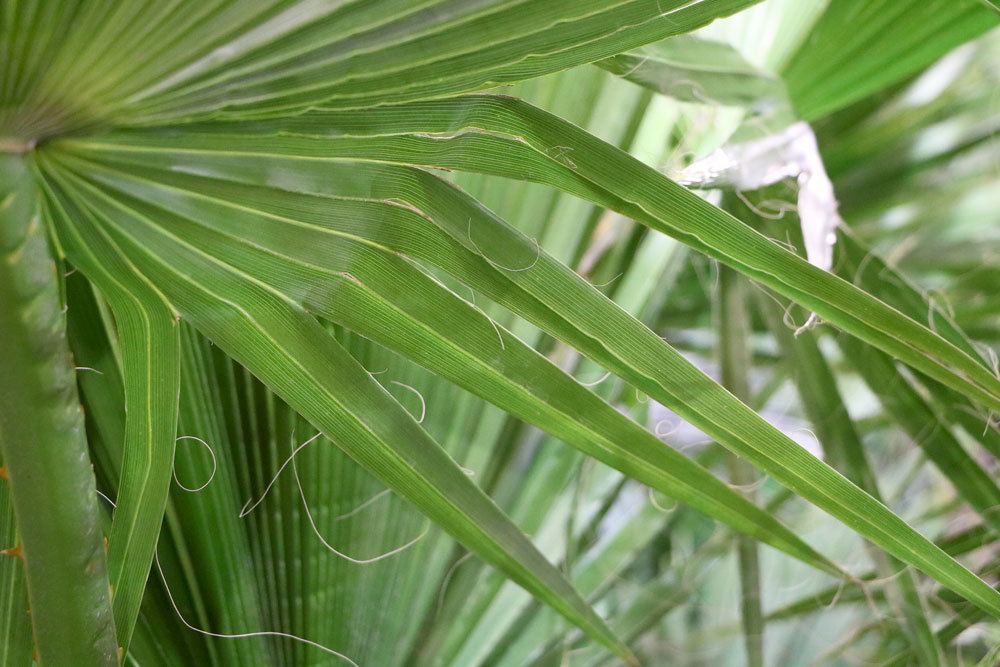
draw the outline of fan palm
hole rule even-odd
[[[998,11],[979,0],[715,0],[17,1],[0,6],[0,336],[0,448],[3,458],[3,663],[56,665],[319,664],[514,665],[674,659],[715,641],[711,659],[790,663],[859,651],[881,661],[943,664],[964,627],[986,628],[955,647],[988,662],[1000,600],[995,588],[1000,392],[995,224],[995,108]],[[828,620],[813,645],[803,631],[817,615]]]

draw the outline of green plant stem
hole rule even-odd
[[[718,307],[719,351],[722,384],[745,404],[751,399],[747,372],[751,365],[750,352],[747,340],[750,333],[744,281],[733,269],[719,264],[719,294]],[[741,617],[748,667],[760,667],[764,664],[763,649],[764,620],[761,605],[759,554],[756,541],[741,535],[736,541],[742,599]],[[744,493],[752,502],[754,494],[751,490],[756,478],[753,467],[746,461],[730,454],[728,461],[731,483],[746,489]]]
[[[28,168],[21,156],[0,155],[0,347],[6,354],[0,366],[0,441],[21,541],[19,545],[2,545],[15,550],[24,561],[33,631],[41,665],[95,667],[118,664],[102,530],[99,519],[94,477],[87,450],[82,410],[77,397],[74,369],[67,343],[55,263],[51,257]]]

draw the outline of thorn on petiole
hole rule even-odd
[[[22,548],[20,544],[16,546],[11,548],[0,550],[0,555],[4,555],[11,556],[19,558],[23,558],[23,552]]]

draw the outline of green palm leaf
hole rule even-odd
[[[105,228],[132,252],[132,256],[166,291],[195,325],[241,363],[268,380],[301,414],[325,427],[328,437],[462,540],[467,542],[516,580],[625,657],[629,654],[588,606],[486,497],[481,494],[457,465],[424,434],[383,388],[307,315],[261,285],[239,281],[240,274],[172,239],[143,217],[122,209],[109,209],[106,201],[90,203],[94,213],[120,221]],[[144,249],[152,232],[165,242],[154,256]],[[334,391],[334,387],[351,387],[351,392]],[[196,286],[197,292],[186,290],[178,285]]]
[[[0,5],[0,338],[7,343],[0,373],[0,661],[14,665],[305,665],[309,664],[532,665],[683,661],[799,664],[855,656],[885,664],[989,661],[1000,607],[993,542],[997,531],[1000,374],[992,346],[1000,342],[994,283],[996,182],[993,112],[998,15],[989,1],[841,0],[126,0],[19,0]],[[781,143],[792,123],[809,141],[808,156],[750,148]],[[817,215],[806,200],[828,173],[832,192]],[[816,241],[833,246],[833,264],[815,260]],[[727,178],[741,169],[777,177]]]

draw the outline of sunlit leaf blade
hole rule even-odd
[[[372,235],[382,244],[445,269],[470,286],[543,327],[670,408],[798,493],[902,560],[916,566],[986,608],[997,611],[1000,595],[901,521],[886,508],[794,443],[717,385],[646,328],[614,307],[592,288],[479,207],[462,199],[461,193],[424,172],[382,166],[365,169],[357,162],[264,158],[261,148],[253,162],[226,153],[220,146],[213,154],[175,153],[169,149],[112,148],[108,143],[90,145],[93,152],[122,160],[176,165],[172,169],[212,174],[221,168],[254,184],[280,183],[284,187],[327,194],[330,207],[337,197],[372,199],[379,205],[410,212],[410,218],[432,222],[434,226],[424,224],[420,234],[402,233],[403,227],[349,222],[351,233]],[[703,233],[728,244],[721,229],[761,247],[748,257],[796,267],[796,274],[833,287],[852,313],[859,310],[855,299],[874,304],[873,311],[904,323],[939,348],[995,382],[995,378],[972,359],[953,350],[923,328],[856,289],[817,269],[654,173],[648,177],[682,202],[696,211],[705,210],[720,227],[702,221]],[[482,100],[506,104],[498,97],[461,101],[470,111]],[[639,192],[640,181],[619,177],[617,183],[629,183],[633,194]],[[506,282],[498,282],[482,264],[500,269]],[[165,138],[129,135],[136,142],[165,142]],[[608,151],[640,175],[648,173],[612,151]],[[803,279],[794,288],[778,283],[802,298]],[[256,198],[254,207],[268,206],[265,196]],[[236,145],[236,134],[224,138],[228,147]],[[251,141],[282,145],[280,141],[256,138]],[[333,217],[316,224],[342,225]],[[448,144],[446,140],[426,139],[432,145]],[[483,123],[497,116],[483,114]]]
[[[179,68],[124,101],[115,116],[127,123],[147,123],[212,112],[255,115],[325,103],[354,108],[474,91],[566,69],[691,30],[750,5],[759,0],[548,0],[544,3],[450,0],[417,3],[386,0],[372,3],[288,8],[266,16],[244,28],[245,32],[207,53],[196,53]]]
[[[209,114],[219,111],[258,114],[264,110],[299,109],[335,99],[339,104],[354,107],[472,91],[566,69],[694,29],[760,1],[754,0],[604,0],[538,2],[495,0],[381,0],[365,2],[283,2],[264,0],[251,3],[84,3],[64,1],[0,7],[3,44],[12,50],[4,59],[12,71],[0,70],[8,108],[0,110],[3,127],[15,126],[23,137],[43,137],[113,119],[128,124]],[[39,39],[22,39],[36,25],[47,27]]]
[[[621,414],[475,308],[388,250],[310,223],[331,212],[328,201],[275,190],[268,198],[292,216],[299,206],[303,214],[289,219],[267,215],[247,198],[251,191],[235,183],[210,183],[191,177],[149,171],[118,173],[83,163],[79,168],[100,180],[140,198],[128,204],[212,255],[277,287],[309,311],[342,324],[396,350],[625,473],[728,524],[825,571],[838,574],[840,570],[787,529],[696,464]],[[393,232],[420,234],[401,218]],[[346,214],[363,215],[364,206],[345,209]],[[288,235],[289,224],[297,226],[297,236]],[[136,179],[136,174],[163,181]],[[159,209],[143,202],[160,202]],[[498,270],[484,263],[498,277]],[[182,211],[190,220],[176,216]]]
[[[100,231],[87,212],[75,205],[58,184],[48,182],[48,212],[57,223],[62,244],[73,261],[98,287],[107,299],[115,318],[121,351],[126,411],[123,454],[114,515],[109,540],[109,567],[119,644],[126,648],[138,614],[164,511],[173,462],[179,386],[179,343],[175,316],[161,294],[138,273],[107,236]]]
[[[80,271],[74,271],[67,279],[69,328],[76,362],[88,368],[78,376],[88,427],[88,433],[99,487],[104,493],[109,527],[113,510],[110,499],[117,497],[121,476],[127,414],[123,411],[124,394],[122,371],[118,353],[118,337],[114,322],[104,320],[111,317],[103,301]],[[183,624],[169,606],[164,592],[158,588],[158,575],[156,570],[147,582],[138,618],[129,641],[129,653],[138,663],[151,662],[167,665],[200,663],[205,661],[200,644],[183,638]],[[204,538],[226,544],[226,523],[217,520],[203,535],[186,535],[188,542],[201,543]],[[173,564],[171,548],[176,541],[169,531],[157,535],[157,553],[168,569]],[[223,643],[222,655],[247,655],[254,645],[244,641]],[[170,529],[176,529],[177,514],[168,501],[163,523]],[[241,560],[238,556],[223,568],[226,578],[237,577]],[[227,591],[226,604],[241,604],[240,595]],[[200,500],[215,499],[214,491],[219,485],[198,495]],[[175,585],[174,596],[187,591]],[[182,419],[178,424],[179,434],[185,423]],[[182,464],[186,460],[183,451],[179,459]],[[202,402],[199,407],[203,409],[210,403]],[[211,561],[194,559],[202,564]],[[237,502],[233,514],[239,512]],[[223,511],[221,504],[215,510]],[[163,634],[169,628],[168,637]]]
[[[1000,409],[1000,380],[983,364],[894,309],[788,251],[633,158],[553,116],[512,98],[489,96],[466,97],[362,112],[315,112],[290,119],[250,124],[202,126],[198,132],[125,133],[72,145],[100,152],[166,153],[181,161],[180,156],[205,153],[285,156],[305,160],[368,160],[467,170],[547,183],[613,208],[718,259],[789,298],[837,326],[900,359],[989,408]]]
[[[102,221],[102,227],[193,324],[229,354],[276,389],[298,412],[322,428],[327,437],[478,553],[622,657],[630,655],[603,622],[525,537],[413,420],[403,408],[305,312],[274,291],[208,257],[140,215],[103,198],[88,186],[78,182],[74,191]],[[152,256],[146,247],[154,242],[159,252]]]

